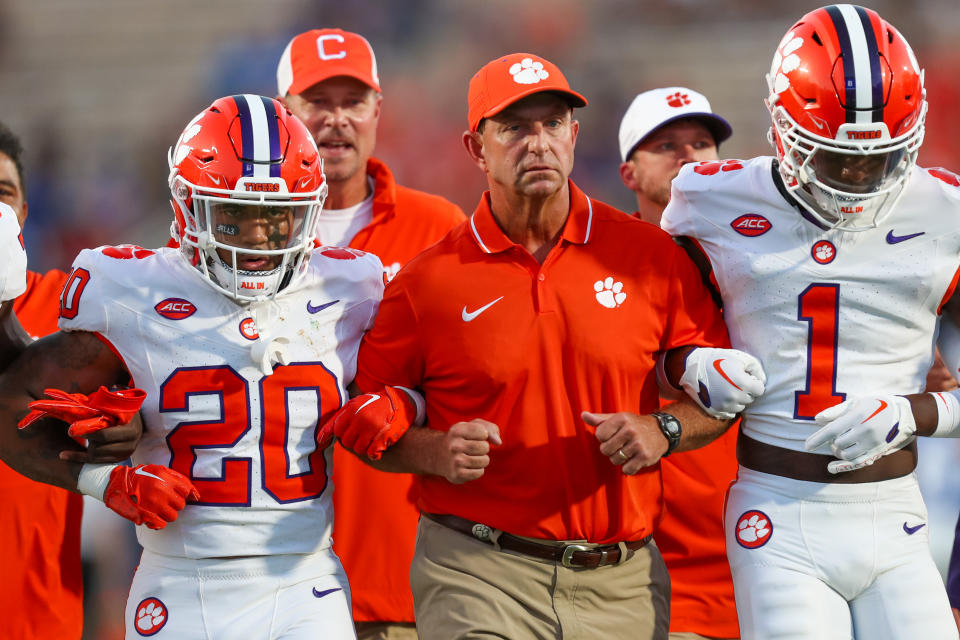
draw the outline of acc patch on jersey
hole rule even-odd
[[[168,298],[158,303],[154,307],[158,314],[166,318],[173,320],[182,320],[191,316],[197,311],[196,306],[190,301],[180,298]]]
[[[749,549],[759,548],[767,543],[772,538],[773,526],[769,516],[758,510],[748,510],[738,518],[735,531],[736,540],[743,547]]]
[[[730,223],[730,226],[738,233],[744,236],[751,237],[761,236],[772,228],[772,224],[762,215],[752,213],[748,213],[738,217]]]
[[[139,635],[144,636],[151,636],[159,632],[165,625],[168,619],[168,613],[166,605],[158,599],[153,597],[149,597],[141,601],[138,605],[134,614],[135,618],[134,623],[135,628]]]

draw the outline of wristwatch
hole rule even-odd
[[[664,458],[676,448],[680,441],[682,432],[681,424],[675,416],[661,412],[655,412],[650,415],[656,418],[661,431],[668,441],[668,449],[663,455]]]

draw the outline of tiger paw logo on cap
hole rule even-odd
[[[513,80],[519,84],[535,84],[549,77],[549,73],[544,68],[543,62],[535,61],[530,57],[522,59],[519,63],[515,63],[510,67],[509,71],[513,78]]]
[[[691,104],[691,101],[688,95],[678,91],[676,93],[666,96],[666,100],[668,105],[676,108]]]

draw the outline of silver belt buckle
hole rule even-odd
[[[580,544],[571,544],[565,546],[563,549],[561,559],[561,564],[566,567],[573,568],[579,565],[572,564],[572,560],[573,554],[578,551],[590,551],[592,547]]]

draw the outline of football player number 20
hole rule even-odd
[[[798,320],[808,323],[808,336],[806,388],[795,392],[795,418],[813,420],[817,413],[841,402],[845,399],[845,394],[836,392],[837,349],[839,298],[839,284],[811,283],[798,297]]]
[[[214,395],[221,397],[222,409],[220,420],[201,422],[182,422],[166,438],[172,454],[170,467],[189,477],[201,495],[200,505],[246,506],[250,504],[253,459],[224,457],[221,461],[221,472],[218,478],[197,478],[193,472],[197,449],[211,448],[226,449],[237,444],[250,428],[251,422],[248,382],[229,366],[176,370],[161,387],[160,411],[187,411],[189,396]],[[314,449],[309,455],[309,471],[290,474],[288,453],[289,391],[316,392],[318,416],[322,413],[320,405],[323,398],[338,399],[330,408],[335,409],[339,404],[337,379],[320,362],[277,366],[272,375],[260,380],[262,484],[264,491],[281,504],[320,497],[326,486],[327,477],[323,450]]]

